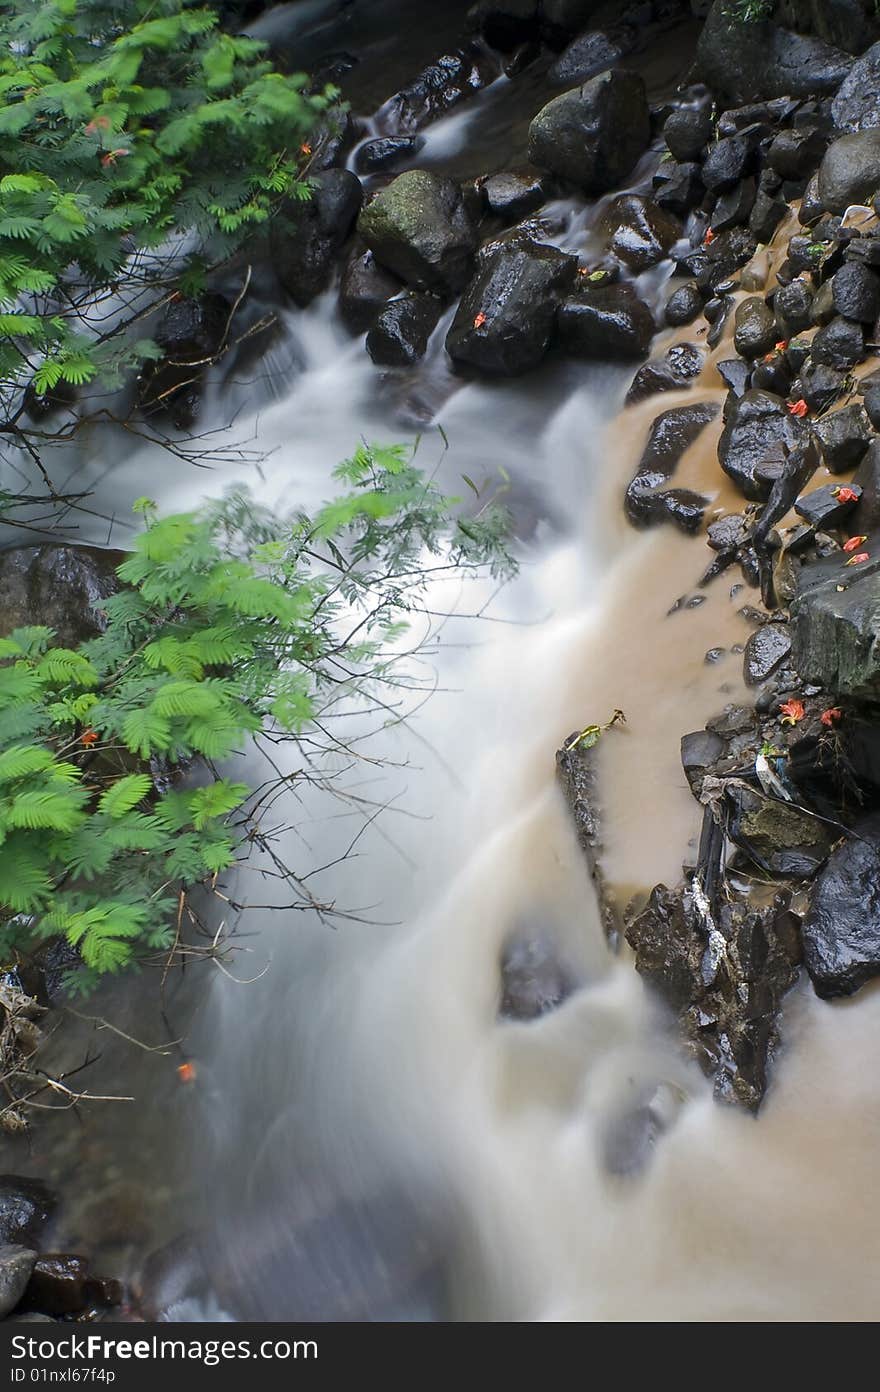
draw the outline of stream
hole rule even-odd
[[[748,632],[723,577],[696,607],[672,607],[695,590],[704,561],[697,544],[669,527],[638,533],[625,522],[621,502],[658,401],[622,408],[633,368],[554,359],[520,380],[489,384],[456,377],[444,352],[445,314],[418,369],[384,374],[338,320],[334,289],[303,310],[283,310],[283,333],[249,379],[214,383],[208,421],[227,443],[256,442],[263,462],[187,471],[163,453],[97,437],[73,477],[93,488],[99,512],[123,519],[140,493],[175,511],[242,480],[271,507],[313,506],[333,495],[332,468],[361,441],[420,441],[418,459],[454,495],[505,484],[517,532],[518,577],[499,591],[491,581],[437,580],[428,607],[444,616],[417,667],[433,694],[363,744],[369,759],[346,775],[352,789],[383,811],[370,822],[321,799],[292,808],[287,856],[299,866],[330,864],[362,829],[354,854],[320,876],[320,895],[361,914],[332,928],[303,913],[253,909],[239,925],[243,947],[224,972],[201,966],[167,983],[164,1022],[143,983],[103,988],[78,1009],[156,1047],[151,1053],[83,1018],[73,1022],[64,1051],[99,1050],[88,1086],[141,1099],[40,1122],[14,1168],[65,1183],[57,1247],[84,1245],[143,1290],[144,1309],[167,1320],[813,1320],[874,1318],[880,1266],[880,1219],[872,1215],[880,1116],[873,1058],[880,1044],[880,987],[865,987],[856,1002],[821,1003],[804,980],[786,999],[784,1041],[759,1118],[721,1106],[634,970],[626,946],[612,954],[604,938],[592,887],[555,775],[554,753],[571,731],[623,709],[627,723],[602,741],[608,875],[625,897],[677,877],[700,820],[680,767],[679,738],[743,692],[737,647]],[[365,117],[448,43],[466,6],[426,7],[432,18],[413,26],[407,0],[380,0],[369,10],[307,3],[270,12],[267,30],[307,67],[315,55],[348,48],[363,58],[345,95]],[[466,178],[522,161],[527,122],[552,90],[530,73],[496,81],[430,128],[415,163]],[[569,992],[559,1007],[527,1022],[499,1017],[501,959],[513,949],[563,975]],[[656,102],[686,78],[692,32],[685,24],[633,58]],[[556,246],[583,250],[599,209],[574,200],[544,207]],[[715,454],[720,420],[685,457],[682,473],[722,505]],[[671,268],[667,263],[639,277],[639,293],[658,304]],[[723,399],[711,361],[686,398]],[[656,151],[630,180],[641,188],[656,164]],[[194,1083],[180,1083],[181,1052],[197,1069]],[[664,331],[652,356],[689,331]]]

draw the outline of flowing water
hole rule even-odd
[[[332,293],[287,321],[260,386],[218,388],[215,419],[239,410],[228,439],[256,438],[267,459],[247,478],[262,501],[310,505],[331,495],[330,470],[360,439],[401,440],[422,424],[421,460],[451,489],[509,476],[522,572],[506,589],[439,580],[430,607],[452,615],[426,668],[436,693],[366,747],[387,763],[351,775],[359,792],[386,806],[348,860],[321,879],[322,896],[364,908],[363,919],[330,929],[305,915],[251,911],[249,951],[231,964],[242,985],[219,972],[170,984],[165,1018],[181,1046],[149,1054],[100,1029],[92,1034],[104,1053],[89,1084],[151,1100],[92,1111],[79,1131],[55,1121],[36,1134],[31,1169],[82,1176],[83,1201],[59,1233],[139,1272],[150,1247],[175,1239],[142,1276],[147,1304],[166,1318],[604,1320],[875,1318],[880,1226],[872,1200],[880,1118],[873,1060],[880,1037],[880,990],[831,1006],[801,986],[788,997],[772,1085],[758,1119],[718,1106],[626,958],[606,947],[586,870],[554,776],[554,751],[571,731],[623,708],[628,721],[602,740],[608,876],[623,898],[678,876],[699,822],[677,758],[679,737],[743,693],[736,646],[747,635],[728,576],[713,583],[699,607],[672,606],[695,592],[706,550],[666,528],[639,534],[624,523],[620,500],[656,412],[700,395],[721,401],[721,383],[710,362],[695,388],[620,411],[632,370],[553,361],[521,382],[490,384],[455,381],[442,356],[442,323],[420,372],[386,381],[337,321]],[[121,514],[146,490],[165,508],[187,505],[244,474],[240,463],[187,474],[153,451],[122,460],[110,445],[85,465],[104,512]],[[499,1019],[501,954],[514,941],[535,941],[556,957],[575,988],[559,1008],[527,1023]],[[456,159],[510,97],[503,80],[433,129],[431,159]],[[358,827],[318,804],[301,809],[289,852],[301,864],[331,861]],[[82,1007],[157,1045],[167,1038],[140,995],[120,1004],[118,991]],[[688,453],[681,476],[723,502],[714,451],[720,422]],[[559,245],[582,247],[595,211],[570,203],[549,209]],[[687,64],[671,47],[649,72],[667,92]],[[199,1069],[195,1085],[178,1083],[181,1047]],[[658,297],[666,271],[642,279],[642,292]],[[494,167],[516,160],[495,138]],[[305,6],[319,28],[329,7]]]

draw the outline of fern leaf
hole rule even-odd
[[[113,819],[119,818],[136,807],[153,788],[153,779],[147,775],[139,774],[132,774],[120,778],[101,796],[98,806],[100,812]]]

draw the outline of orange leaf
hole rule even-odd
[[[186,1062],[178,1066],[177,1070],[180,1080],[185,1083],[191,1083],[196,1080],[197,1072],[195,1065],[191,1062]]]
[[[851,556],[846,562],[846,566],[853,566],[867,562],[870,558],[869,553],[864,552]]]
[[[87,747],[94,745],[98,741],[99,737],[98,732],[91,728],[84,731],[80,738],[80,743]]]
[[[842,718],[842,712],[840,708],[828,708],[821,714],[820,719],[822,724],[827,727],[831,727],[834,723]]]
[[[837,486],[832,491],[833,495],[837,498],[839,502],[845,503],[856,502],[860,496],[853,488],[846,486]]]
[[[803,702],[798,699],[792,699],[786,702],[781,703],[779,708],[782,716],[782,723],[794,726],[804,718],[806,712]]]
[[[843,545],[843,550],[848,553],[852,552],[858,549],[867,539],[866,534],[849,538]]]
[[[474,328],[479,329],[486,323],[487,316],[481,310],[475,317],[473,323]]]
[[[788,403],[788,410],[791,415],[802,419],[808,412],[809,408],[805,400],[802,398],[797,401]]]
[[[710,227],[705,234],[704,245],[708,247],[714,242],[716,233]]]

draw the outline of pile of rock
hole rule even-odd
[[[53,1322],[66,1319],[90,1321],[107,1317],[109,1311],[121,1305],[124,1291],[118,1281],[97,1276],[91,1273],[88,1259],[78,1254],[40,1252],[40,1244],[57,1204],[54,1194],[39,1180],[3,1174],[0,1178],[0,1318],[16,1322]]]

